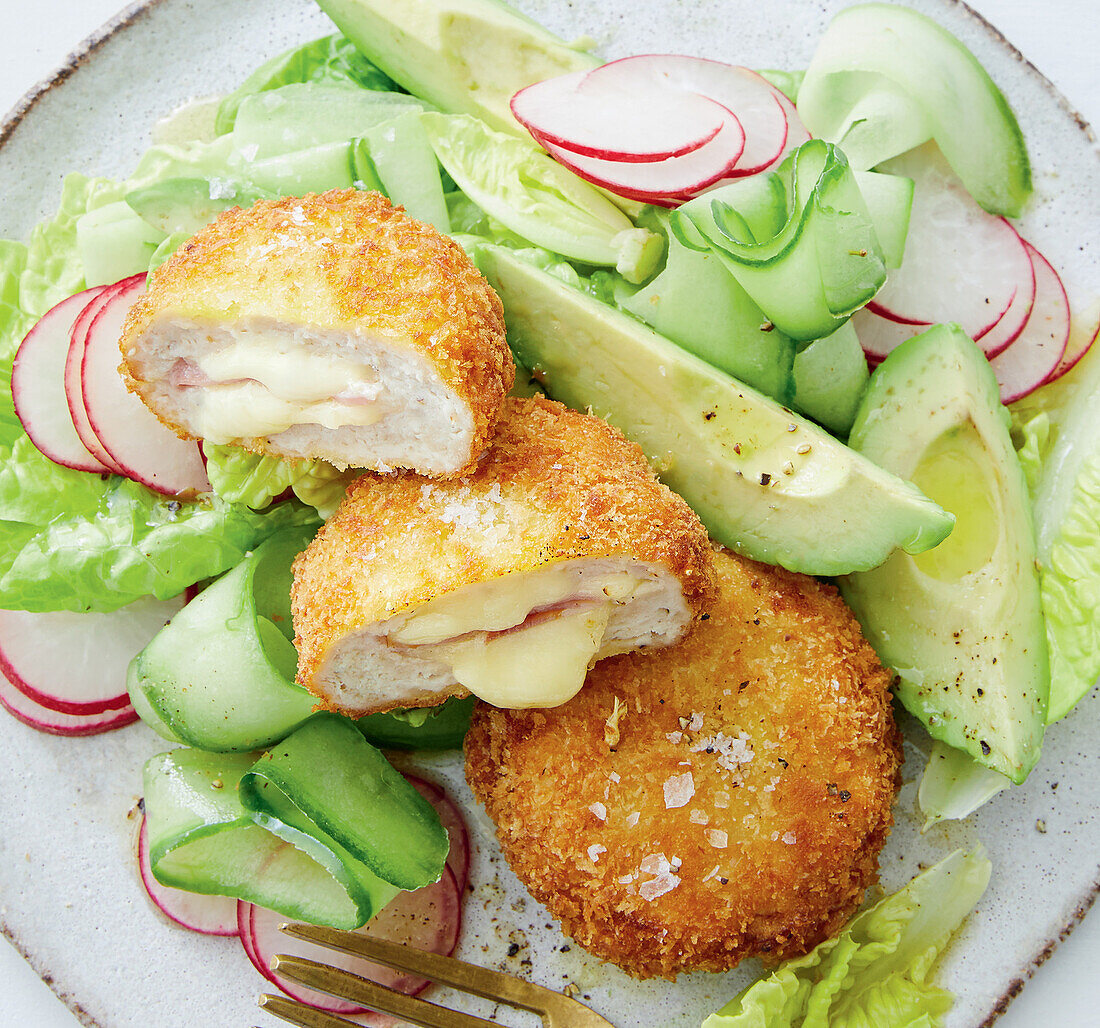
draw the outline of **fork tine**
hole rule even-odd
[[[497,1024],[472,1015],[442,1007],[424,1000],[401,993],[362,978],[352,973],[299,957],[276,955],[272,963],[275,971],[284,978],[315,990],[353,1001],[373,1010],[399,1017],[425,1028],[500,1028]],[[338,1019],[328,1022],[322,1022],[315,1028],[329,1028],[350,1023]]]
[[[292,922],[281,927],[287,934],[322,946],[365,958],[388,967],[409,972],[434,982],[543,1015],[549,1010],[560,1010],[565,1000],[565,1006],[580,1005],[556,992],[506,974],[386,940],[325,927]],[[564,1024],[581,1025],[581,1018],[565,1019]]]
[[[360,1028],[355,1023],[286,998],[270,994],[264,994],[259,999],[259,1006],[286,1021],[301,1028],[345,1028],[349,1026]]]

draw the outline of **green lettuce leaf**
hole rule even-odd
[[[1093,345],[1071,372],[1012,406],[1018,453],[1032,492],[1042,605],[1046,620],[1051,669],[1051,685],[1047,719],[1050,724],[1065,716],[1092,687],[1100,674],[1100,622],[1095,614],[1100,607],[1100,420],[1094,412],[1095,397],[1100,391],[1100,347]]]
[[[292,83],[319,82],[334,84],[353,84],[365,89],[399,92],[403,90],[357,50],[347,38],[339,34],[333,34],[291,49],[264,63],[237,88],[223,99],[217,113],[216,130],[219,135],[232,131],[241,102],[248,96]]]
[[[10,384],[13,357],[21,341],[33,323],[24,313],[19,303],[20,278],[26,265],[28,249],[21,243],[9,240],[0,240],[0,446],[11,446],[22,432],[22,428],[15,414]]]
[[[232,445],[218,445],[203,442],[209,480],[215,493],[228,502],[241,503],[256,510],[262,510],[289,488],[301,502],[314,508],[322,518],[330,517],[342,499],[350,482],[362,472],[355,469],[341,470],[322,460],[286,460],[268,455],[254,454]]]
[[[856,916],[840,934],[818,946],[806,956],[788,961],[771,974],[749,987],[703,1023],[703,1028],[871,1028],[877,1026],[908,1028],[939,1025],[953,1003],[953,995],[931,983],[932,972],[949,940],[986,889],[992,865],[984,855],[956,851],[899,890]]]
[[[316,513],[295,504],[282,504],[263,514],[209,495],[194,501],[181,501],[158,495],[138,483],[112,476],[100,476],[59,467],[40,454],[25,436],[20,438],[0,468],[0,607],[33,610],[109,611],[150,594],[162,599],[172,597],[194,582],[219,574],[239,562],[249,550],[282,526],[317,524]]]
[[[582,263],[615,267],[629,282],[642,282],[655,270],[664,249],[662,236],[634,226],[627,216],[598,191],[531,144],[508,133],[497,132],[475,117],[427,112],[420,117],[440,163],[475,204],[513,232],[540,247]]]

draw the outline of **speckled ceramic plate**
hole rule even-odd
[[[167,927],[147,906],[133,868],[129,813],[138,797],[141,764],[164,745],[141,725],[102,738],[66,740],[38,734],[0,716],[0,921],[5,932],[85,1023],[106,1026],[276,1026],[253,1005],[262,984],[234,940],[201,937]],[[264,59],[290,45],[332,30],[308,0],[154,0],[127,10],[0,128],[0,236],[22,237],[56,206],[61,179],[66,170],[123,176],[146,146],[154,120],[191,97],[229,89]],[[1093,694],[1068,721],[1049,731],[1041,765],[1025,786],[997,797],[971,820],[918,835],[914,783],[923,765],[921,733],[908,725],[906,780],[898,805],[898,824],[883,855],[882,885],[894,891],[923,866],[955,847],[984,843],[995,867],[991,887],[943,964],[942,979],[959,997],[948,1023],[968,1027],[992,1021],[1031,970],[1085,912],[1096,890],[1100,835],[1092,785],[1100,774],[1100,702]],[[547,913],[527,897],[498,854],[490,826],[475,807],[453,756],[420,763],[450,785],[469,815],[473,845],[472,883],[460,955],[559,987],[571,982],[620,1028],[660,1024],[694,1026],[759,971],[754,964],[729,974],[683,976],[677,984],[637,982],[563,944]],[[1090,134],[1052,87],[989,27],[962,5],[948,0],[921,0],[913,5],[935,16],[968,44],[1000,83],[1019,114],[1033,156],[1037,195],[1022,229],[1062,270],[1072,299],[1081,308],[1092,306],[1100,276],[1100,169]],[[598,4],[526,0],[519,5],[564,37],[592,36],[607,56],[674,50],[764,67],[803,67],[838,1],[606,0]]]

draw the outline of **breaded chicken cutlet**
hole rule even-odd
[[[396,707],[433,705],[470,691],[499,706],[553,706],[579,690],[590,663],[615,653],[668,645],[682,637],[713,597],[712,553],[701,523],[685,502],[658,481],[639,448],[601,420],[538,397],[507,399],[494,443],[472,473],[460,479],[430,483],[411,475],[365,476],[352,483],[341,506],[295,563],[292,606],[299,662],[298,681],[331,708],[355,716]]]
[[[501,848],[518,877],[582,947],[638,977],[674,976],[683,971],[724,971],[757,954],[770,963],[803,953],[841,928],[877,875],[877,859],[892,823],[891,810],[899,784],[900,738],[892,718],[888,676],[834,589],[811,578],[756,564],[719,549],[716,565],[721,594],[708,620],[680,644],[642,659],[627,654],[597,664],[578,696],[557,709],[504,711],[478,704],[466,742],[466,774],[471,788],[497,826]]]
[[[456,243],[392,205],[380,194],[349,189],[271,201],[225,211],[153,273],[149,291],[130,311],[120,342],[125,380],[163,422],[182,435],[290,458],[321,457],[335,465],[384,470],[407,467],[429,476],[452,476],[468,469],[487,444],[514,373],[499,299]]]

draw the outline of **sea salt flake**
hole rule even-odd
[[[672,874],[663,874],[641,884],[638,888],[638,893],[646,902],[651,902],[675,889],[680,883],[680,878]]]
[[[597,843],[588,847],[587,852],[589,859],[595,863],[598,861],[600,855],[607,852],[606,846]]]
[[[235,183],[228,179],[212,176],[209,180],[209,196],[210,200],[229,199],[236,197],[237,193],[237,188]]]
[[[709,822],[709,815],[704,811],[694,807],[690,812],[689,819],[692,823],[703,825],[707,825]]]
[[[616,772],[612,771],[608,776],[611,781],[617,784],[621,782],[621,776]]]
[[[299,205],[292,208],[290,216],[295,225],[304,225],[307,219],[306,219],[303,208]]]
[[[715,865],[711,870],[702,880],[704,882],[708,881],[712,878],[716,876],[720,873],[720,865]]]
[[[666,734],[666,739],[674,745],[678,745],[683,739],[683,731],[674,731]]]
[[[750,736],[744,732],[740,732],[735,738],[720,732],[712,737],[700,737],[690,747],[691,752],[704,752],[716,754],[717,763],[725,770],[736,771],[738,767],[749,763],[754,757]]]
[[[616,879],[617,883],[623,885],[629,885],[636,879],[637,875],[625,875]]]
[[[708,842],[713,848],[720,849],[725,849],[728,844],[728,832],[718,829],[708,829],[705,833]]]
[[[783,835],[782,840],[786,845],[794,845],[797,841],[796,835],[792,832],[788,831]]]
[[[633,812],[625,819],[625,823],[628,828],[632,828],[637,825],[640,817],[640,812]]]
[[[640,872],[652,875],[660,875],[668,873],[672,868],[664,853],[662,852],[649,855],[643,858],[639,865]]]
[[[665,781],[663,787],[665,805],[666,809],[671,809],[685,806],[695,794],[694,780],[691,771],[672,776]]]
[[[692,731],[698,731],[702,729],[704,721],[704,714],[697,712],[693,712],[687,728]]]
[[[588,807],[588,810],[601,821],[606,821],[607,817],[607,808],[602,802],[595,802]]]

